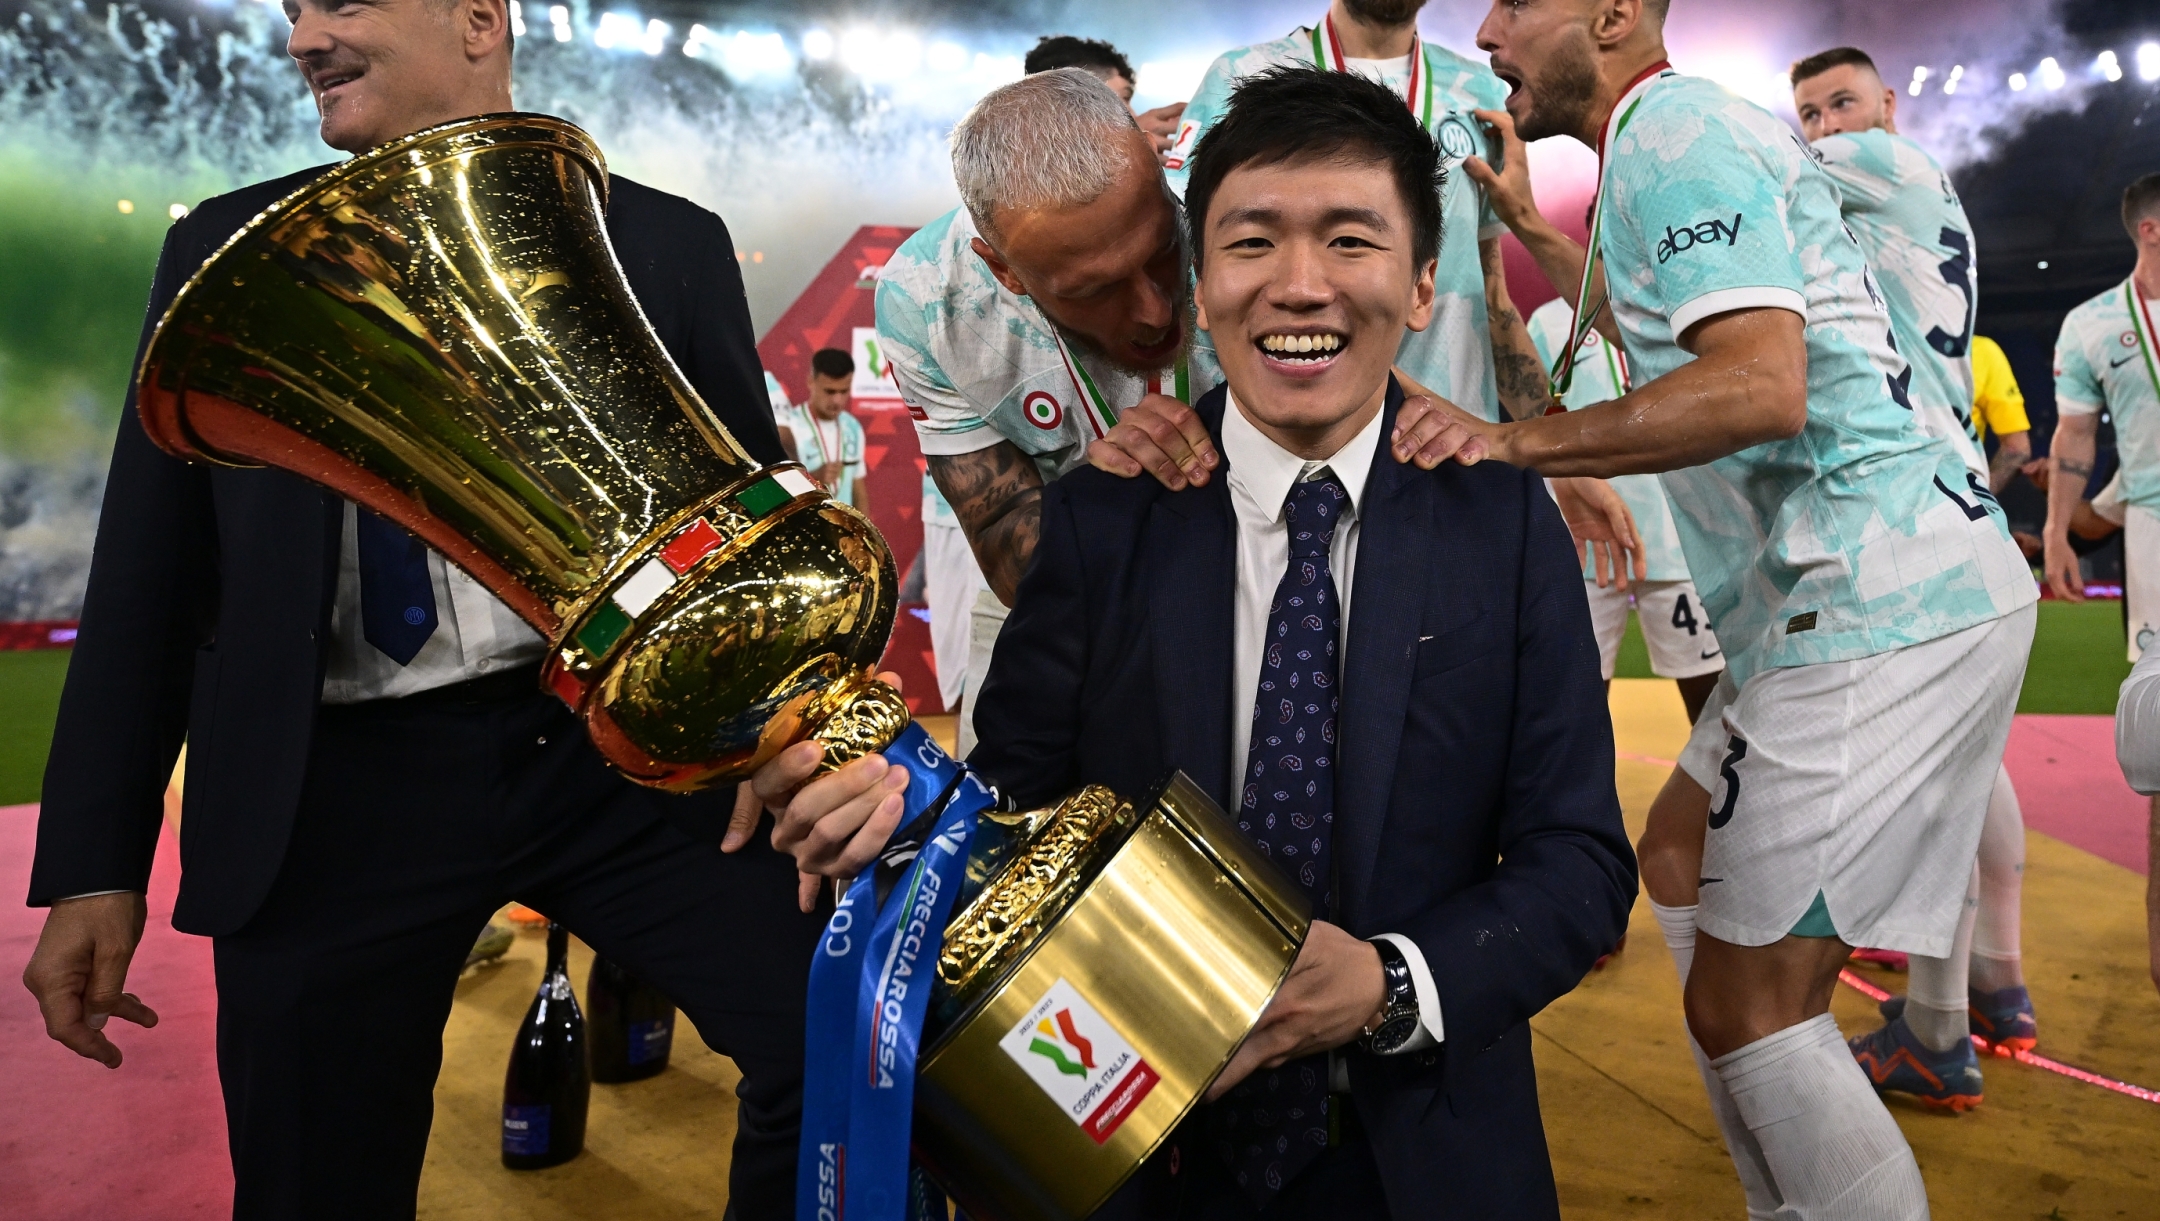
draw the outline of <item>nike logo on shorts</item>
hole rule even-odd
[[[2133,353],[2118,360],[2111,361],[2109,366],[2111,369],[2120,367],[2137,357],[2138,353]]]
[[[1700,659],[1707,660],[1721,655],[1722,649],[1703,652],[1700,655]]]
[[[1706,885],[1721,882],[1725,879],[1719,878],[1701,877],[1699,880],[1699,885]]]

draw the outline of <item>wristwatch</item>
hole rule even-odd
[[[1377,1019],[1363,1031],[1362,1041],[1367,1050],[1377,1055],[1391,1055],[1400,1053],[1419,1028],[1420,1010],[1408,962],[1400,949],[1389,940],[1377,939],[1370,942],[1380,956],[1384,984],[1384,1003]]]

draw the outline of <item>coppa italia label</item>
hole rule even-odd
[[[1001,1049],[1027,1072],[1030,1078],[1100,1146],[1121,1126],[1159,1080],[1159,1076],[1065,979],[1060,978],[1000,1042]]]

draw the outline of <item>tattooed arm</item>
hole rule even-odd
[[[1040,533],[1042,479],[1034,461],[1006,440],[989,447],[962,455],[927,455],[928,473],[956,514],[978,562],[994,593],[1008,607],[1013,604],[1018,584],[1032,558]]]
[[[1998,452],[1989,460],[1991,490],[1999,494],[2008,483],[2032,457],[2029,430],[2010,433],[1998,434]]]
[[[2057,597],[2072,602],[2083,602],[2083,581],[2079,558],[2072,548],[2068,537],[2069,527],[2093,470],[2096,450],[2097,414],[2061,413],[2051,443],[2047,517],[2043,530],[2043,564],[2045,577]]]
[[[1496,387],[1501,406],[1510,420],[1528,419],[1543,414],[1550,401],[1547,374],[1522,316],[1513,305],[1507,289],[1501,248],[1497,237],[1478,243],[1483,272]]]

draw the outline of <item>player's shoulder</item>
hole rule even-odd
[[[879,333],[920,342],[933,330],[937,320],[952,308],[955,297],[975,287],[969,278],[989,276],[967,245],[973,231],[962,209],[956,209],[924,225],[900,245],[878,274],[874,302]]]
[[[1312,65],[1313,32],[1310,27],[1299,27],[1283,37],[1234,48],[1219,55],[1211,67],[1209,76],[1231,83],[1274,67],[1289,65]]]
[[[2066,336],[2089,337],[2117,329],[2126,329],[2128,324],[2127,307],[2122,285],[2118,283],[2081,303],[2066,313],[2061,332]]]
[[[1526,320],[1526,326],[1534,332],[1563,333],[1571,327],[1574,313],[1564,298],[1554,297],[1532,311]]]
[[[1509,88],[1491,70],[1486,61],[1461,54],[1440,44],[1422,39],[1426,68],[1436,89],[1461,103],[1487,110],[1503,108]]]

